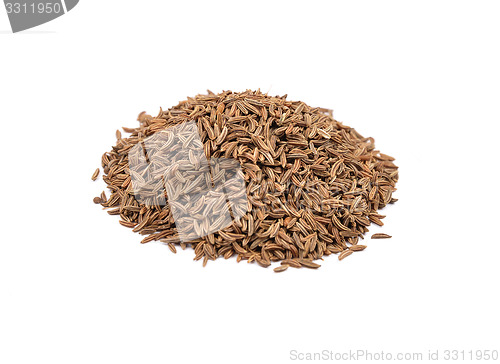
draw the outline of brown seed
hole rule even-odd
[[[316,269],[322,266],[311,261],[304,259],[300,259],[299,261],[302,266],[305,267],[309,268]]]
[[[93,180],[91,181],[95,181],[98,178],[100,171],[98,167],[94,172],[91,178]]]
[[[96,204],[100,204],[102,201],[100,197],[94,197],[93,202]]]
[[[123,226],[130,228],[134,228],[137,224],[136,222],[125,221],[123,220],[119,220],[119,223]]]
[[[274,272],[282,272],[288,269],[289,266],[285,264],[286,265],[277,266],[279,267],[274,268]]]
[[[381,233],[376,233],[371,236],[371,239],[380,239],[391,238],[392,236],[387,234]]]
[[[172,243],[168,243],[168,246],[171,251],[175,254],[177,252],[174,244]]]
[[[360,251],[364,250],[367,246],[365,245],[354,245],[349,248],[352,251]]]
[[[285,264],[292,267],[297,268],[301,268],[302,266],[297,260],[291,259],[286,259],[281,262],[282,266],[283,265]]]
[[[344,250],[338,257],[339,261],[342,260],[353,253],[353,251],[351,250]]]

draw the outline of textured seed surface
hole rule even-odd
[[[143,236],[141,243],[161,241],[174,253],[177,245],[193,248],[196,261],[202,261],[204,266],[211,260],[234,257],[266,267],[281,261],[281,267],[319,268],[314,261],[335,253],[341,259],[366,247],[357,243],[366,234],[371,223],[382,225],[384,216],[378,213],[379,209],[397,200],[392,197],[398,178],[398,168],[394,163],[394,158],[379,152],[375,147],[373,138],[364,137],[354,129],[334,119],[331,110],[310,106],[300,101],[289,101],[286,96],[270,96],[257,91],[209,93],[192,97],[167,110],[161,110],[155,117],[143,112],[138,115],[138,127],[125,127],[116,133],[116,145],[101,157],[102,178],[109,188],[109,197],[104,193],[94,199],[95,203],[101,204],[110,215],[118,215],[120,223]],[[137,171],[129,169],[129,152],[135,145],[145,145],[144,140],[160,132],[168,132],[169,127],[186,125],[195,121],[201,143],[202,155],[192,152],[176,162],[181,166],[190,165],[199,171],[207,160],[224,159],[238,161],[245,185],[228,190],[231,196],[245,195],[248,201],[241,212],[241,218],[233,221],[231,225],[219,228],[216,220],[211,223],[204,218],[204,210],[195,210],[204,194],[189,201],[190,214],[186,217],[193,220],[193,229],[203,237],[181,242],[171,208],[187,208],[168,199],[183,192],[201,190],[203,184],[225,180],[224,170],[211,169],[210,173],[186,175],[179,169],[170,171],[177,183],[173,188],[158,184],[148,190],[147,203],[138,199],[134,190],[137,183],[145,184],[150,169],[170,167],[161,164],[164,152],[178,148],[167,139],[163,144],[148,146],[148,165]],[[228,202],[222,194],[215,204],[213,212]],[[193,140],[193,135],[184,135],[181,144],[188,147]],[[385,234],[374,234],[372,238],[386,238]],[[99,169],[91,176],[97,178]],[[213,229],[213,233],[202,235]]]
[[[274,267],[274,272],[282,272],[288,269],[289,266],[287,265],[281,265],[279,266],[275,268]]]
[[[392,238],[392,236],[387,234],[381,233],[376,233],[371,236],[371,239],[381,239]]]
[[[345,250],[341,253],[340,254],[338,258],[339,260],[343,260],[344,259],[353,253],[353,251],[351,250]]]
[[[93,182],[94,181],[95,181],[99,175],[100,171],[98,167],[94,172],[91,178]]]
[[[364,245],[354,245],[350,247],[350,250],[355,251],[361,251],[363,250],[368,246]]]

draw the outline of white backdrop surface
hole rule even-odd
[[[1,186],[2,195],[0,253],[0,363],[27,363],[280,363],[299,362],[310,353],[347,353],[363,349],[370,353],[422,353],[424,363],[438,349],[441,362],[447,350],[499,350],[499,240],[498,148],[500,83],[499,2],[473,1],[247,2],[196,1],[182,2],[86,0],[62,17],[26,32],[11,34],[6,12],[0,7],[0,50]],[[258,88],[273,95],[289,94],[289,99],[334,109],[334,118],[375,139],[378,150],[395,157],[400,170],[396,204],[383,210],[385,226],[369,230],[394,235],[390,240],[367,240],[368,248],[340,262],[333,256],[325,259],[320,270],[291,270],[279,275],[255,265],[220,259],[203,268],[191,249],[173,254],[162,243],[139,244],[141,236],[120,225],[91,201],[105,187],[101,177],[96,183],[89,180],[101,157],[114,143],[114,131],[122,126],[135,126],[137,114],[144,110],[154,114],[206,89],[239,91]]]

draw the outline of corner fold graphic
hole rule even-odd
[[[62,0],[64,1],[66,5],[66,9],[68,12],[72,9],[78,4],[79,0]]]
[[[65,14],[65,6],[67,11],[71,10],[78,4],[79,0],[52,0],[48,1],[42,0],[4,0],[5,7],[7,12],[12,31],[14,33],[30,29],[53,20]]]

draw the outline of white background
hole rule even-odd
[[[500,4],[494,1],[235,2],[89,1],[85,0],[65,16],[23,33],[11,34],[6,12],[0,7],[1,230],[0,261],[0,363],[268,363],[290,363],[290,352],[369,350],[373,352],[423,352],[425,358],[429,350],[499,350],[499,208],[498,137],[500,118],[499,64]],[[90,182],[91,174],[100,163],[100,156],[115,143],[114,131],[122,126],[135,126],[137,114],[145,109],[152,115],[208,88],[214,91],[255,89],[334,109],[334,117],[367,136],[373,136],[380,151],[395,156],[401,172],[396,204],[384,210],[386,226],[369,230],[394,235],[390,240],[367,240],[368,248],[340,262],[333,256],[326,258],[319,270],[290,270],[280,275],[256,265],[219,260],[203,268],[190,249],[173,255],[162,243],[139,244],[141,238],[91,202],[104,189],[104,181]]]

